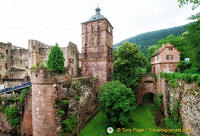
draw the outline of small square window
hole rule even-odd
[[[167,55],[166,58],[168,60],[173,60],[173,55]]]

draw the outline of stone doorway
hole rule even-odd
[[[153,104],[154,103],[154,99],[155,95],[154,94],[150,92],[146,92],[143,96],[143,104]]]

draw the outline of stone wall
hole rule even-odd
[[[25,96],[24,108],[23,117],[21,124],[21,135],[26,135],[28,136],[33,134],[32,118],[32,94],[31,89]]]
[[[42,135],[49,136],[54,136],[58,135],[56,131],[55,111],[54,105],[56,101],[57,95],[56,88],[53,86],[55,83],[54,77],[52,72],[45,69],[38,69],[35,71],[31,71],[32,94],[32,117],[33,135],[36,136],[44,136]]]
[[[192,129],[192,132],[187,132],[186,134],[190,136],[196,136],[200,135],[200,87],[197,87],[194,83],[190,84],[186,84],[184,81],[180,81],[178,82],[179,86],[176,88],[174,88],[170,87],[168,83],[165,84],[165,89],[166,93],[162,96],[166,95],[166,99],[164,100],[166,103],[166,105],[165,110],[168,106],[169,111],[168,112],[172,113],[172,111],[176,103],[176,102],[180,103],[179,113],[180,113],[182,120],[183,125],[183,129]]]

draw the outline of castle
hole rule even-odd
[[[111,75],[113,71],[113,28],[109,21],[104,16],[100,14],[100,8],[96,8],[96,14],[91,17],[92,18],[82,24],[82,54],[80,54],[77,48],[78,46],[71,42],[70,41],[67,47],[61,47],[61,49],[65,58],[64,67],[68,70],[68,74],[72,77],[78,77],[82,72],[82,76],[86,77],[91,75],[99,77],[99,84],[102,85],[107,81],[111,80]],[[10,43],[0,43],[0,84],[5,83],[7,87],[9,87],[20,84],[24,82],[30,81],[30,68],[34,65],[38,67],[42,62],[46,64],[52,45],[47,45],[39,41],[35,40],[28,40],[28,49],[23,48],[15,46]]]
[[[5,83],[7,87],[12,87],[10,86],[18,85],[25,82],[30,81],[30,71],[29,69],[34,65],[38,67],[42,62],[46,64],[48,57],[49,54],[52,46],[48,45],[45,44],[36,40],[29,40],[28,43],[28,49],[23,48],[15,46],[10,43],[0,43],[0,84],[1,84]],[[79,64],[80,58],[79,60],[80,53],[78,52],[77,45],[71,42],[70,41],[67,47],[61,47],[61,49],[65,58],[64,67],[69,70],[68,71],[69,75],[73,77],[77,77],[78,75]]]

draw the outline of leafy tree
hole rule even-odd
[[[99,100],[101,104],[101,108],[106,115],[109,122],[114,125],[119,126],[123,126],[130,122],[130,115],[134,110],[136,107],[136,99],[134,94],[131,88],[128,88],[123,84],[118,81],[110,81],[112,82],[108,82],[101,87],[100,90],[100,95]]]
[[[48,57],[47,65],[49,69],[52,69],[56,71],[54,72],[60,73],[64,73],[64,64],[65,58],[64,58],[62,50],[60,49],[58,43],[57,45],[57,42],[55,46],[51,48],[51,51]]]
[[[200,0],[178,0],[180,8],[181,7],[185,5],[188,5],[189,3],[193,5],[193,8],[192,6],[193,10],[197,8],[199,5],[200,7]]]
[[[130,42],[124,42],[119,48],[117,52],[118,53],[115,53],[114,69],[113,78],[114,80],[118,80],[123,83],[128,87],[132,88],[133,89],[137,89],[140,85],[141,78],[143,73],[143,69],[142,69],[145,65],[146,61],[145,57],[143,53],[139,51],[138,47],[134,44],[128,43]]]
[[[187,30],[187,34],[185,35],[186,41],[187,41],[189,46],[193,49],[192,51],[191,58],[192,58],[191,60],[193,64],[193,67],[199,68],[198,69],[200,72],[200,65],[199,61],[200,55],[200,20],[199,20],[197,21],[192,24],[188,26]]]
[[[185,5],[192,4],[192,9],[194,10],[198,7],[200,6],[200,0],[178,0],[179,3],[179,7],[183,7]],[[191,16],[191,17],[188,18],[192,20],[198,19],[196,20],[199,20],[200,18],[200,12],[196,13],[196,14]]]

